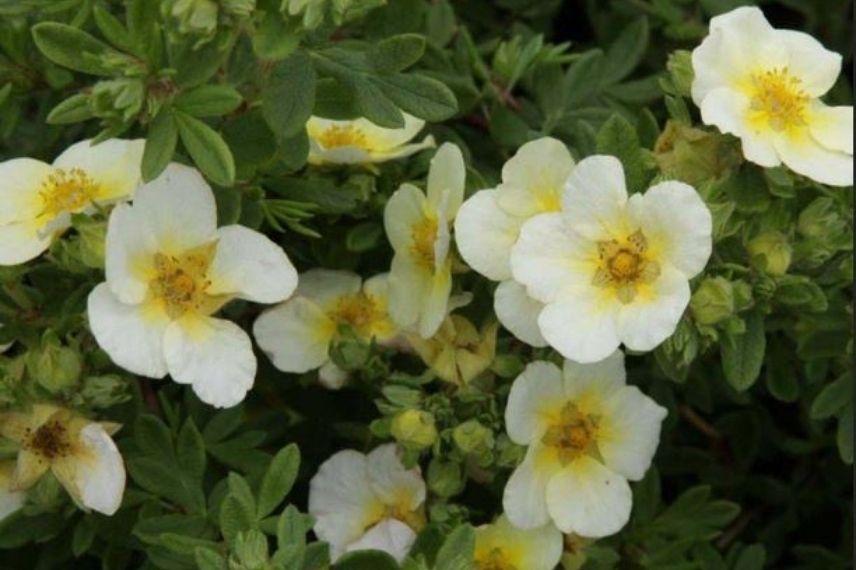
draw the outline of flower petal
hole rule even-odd
[[[353,122],[354,126],[364,133],[371,149],[377,151],[387,151],[395,149],[410,141],[418,135],[425,125],[425,121],[415,117],[406,113],[403,113],[405,123],[403,127],[394,129],[380,127],[368,120],[363,118],[358,119]]]
[[[167,327],[164,339],[164,353],[170,375],[174,381],[183,384],[192,384],[194,392],[203,402],[219,408],[231,407],[241,402],[253,385],[257,364],[248,335],[239,327],[230,321],[198,315],[188,315],[172,323]]]
[[[453,220],[463,200],[466,175],[466,167],[462,153],[459,147],[451,143],[445,143],[439,147],[431,161],[429,171],[427,183],[427,198],[428,202],[438,207],[443,203],[443,212],[447,220]]]
[[[202,176],[196,169],[172,162],[156,179],[142,186],[137,192],[133,206],[135,213],[149,225],[161,248],[172,253],[180,253],[186,250],[212,241],[216,237],[217,211],[213,192]]]
[[[41,236],[32,221],[25,222],[14,222],[0,226],[0,266],[8,266],[21,264],[36,258],[47,250],[54,238],[53,234]]]
[[[627,193],[623,166],[615,156],[593,155],[579,162],[571,173],[562,196],[562,214],[568,227],[586,238],[594,240],[610,239],[614,235],[625,232],[624,208],[627,201]]]
[[[785,165],[794,171],[821,183],[833,186],[853,186],[854,164],[852,155],[828,149],[822,146],[812,137],[807,135],[797,136],[790,136],[784,135],[776,138],[775,145]]]
[[[823,146],[828,149],[842,152],[853,155],[853,139],[854,119],[852,106],[843,106],[831,107],[815,101],[810,111],[809,126],[812,136]]]
[[[603,395],[609,395],[624,386],[626,382],[626,374],[623,351],[617,350],[606,358],[600,361],[588,364],[582,364],[570,360],[566,360],[563,367],[563,382],[564,392],[568,398],[577,399],[584,398],[587,393],[594,392]]]
[[[550,520],[547,503],[547,484],[561,466],[537,443],[529,447],[525,458],[512,474],[504,490],[503,499],[503,508],[507,517],[514,526],[520,529],[532,529],[541,527],[547,524]]]
[[[625,386],[616,391],[605,403],[601,426],[598,435],[598,449],[607,467],[629,480],[634,481],[642,479],[650,464],[659,444],[661,425],[667,414],[667,410],[645,395],[634,386]]]
[[[106,278],[111,290],[118,299],[125,303],[141,303],[147,294],[156,248],[156,241],[149,227],[131,206],[123,203],[114,208],[110,215],[105,243],[105,256]]]
[[[531,570],[552,570],[558,565],[562,555],[563,547],[562,535],[558,529],[551,524],[538,528],[525,530],[516,528],[512,525],[506,516],[502,516],[488,528],[493,528],[494,542],[493,547],[508,552],[508,559],[512,560],[516,568]],[[476,532],[477,551],[480,540],[479,528]]]
[[[563,387],[561,370],[554,364],[544,361],[537,361],[529,364],[523,372],[515,379],[510,392],[505,412],[506,429],[511,440],[520,445],[528,445],[544,433],[551,417],[564,405],[566,400]]]
[[[86,459],[77,463],[76,468],[77,486],[81,494],[80,499],[84,506],[106,515],[112,515],[120,508],[126,481],[126,473],[121,454],[110,436],[99,423],[91,423],[83,428],[80,433],[80,440],[87,452]]]
[[[360,290],[362,282],[360,275],[347,271],[332,270],[320,269],[312,269],[300,274],[298,280],[298,286],[295,294],[311,300],[321,308],[326,311],[330,310],[341,297],[357,294]]]
[[[329,360],[329,347],[336,330],[336,324],[312,301],[302,296],[296,296],[289,300],[264,312],[258,317],[253,326],[253,333],[257,343],[278,369],[285,372],[302,373],[320,367]]]
[[[220,227],[217,231],[218,239],[216,253],[208,273],[211,280],[208,290],[211,295],[225,294],[234,295],[247,300],[260,303],[276,303],[288,298],[294,291],[298,283],[297,272],[283,249],[261,233],[239,225]]]
[[[538,319],[540,330],[547,342],[566,358],[583,363],[597,362],[607,357],[617,349],[620,343],[618,328],[618,312],[621,304],[614,295],[600,294],[591,287],[589,290],[566,294],[544,308]]]
[[[145,143],[144,139],[125,140],[121,139],[109,139],[94,145],[88,140],[78,142],[67,148],[53,163],[55,167],[67,170],[75,168],[82,170],[98,184],[98,201],[107,201],[132,197],[142,181],[141,164]]]
[[[394,558],[399,564],[403,562],[416,540],[416,533],[407,525],[395,519],[385,519],[371,528],[361,537],[347,546],[346,552],[365,550],[376,550],[385,552]]]
[[[551,137],[544,137],[528,142],[520,147],[513,157],[504,164],[502,171],[502,183],[499,187],[498,204],[510,214],[522,217],[529,217],[537,214],[558,210],[562,192],[574,166],[574,162],[569,151],[563,142]]]
[[[42,202],[39,195],[42,185],[54,170],[51,166],[43,162],[28,158],[18,158],[0,162],[0,178],[3,182],[0,186],[0,204],[4,204],[0,211],[0,225],[33,220],[38,216],[42,208]]]
[[[402,328],[409,328],[418,322],[427,298],[431,293],[433,276],[415,263],[405,254],[396,254],[392,261],[389,276],[389,312],[393,321]]]
[[[524,286],[512,280],[507,280],[499,284],[494,293],[494,309],[501,324],[520,340],[534,347],[543,347],[548,345],[543,337],[538,326],[538,317],[545,306],[527,294]]]
[[[690,300],[690,290],[687,278],[684,274],[668,265],[661,267],[661,274],[655,283],[650,285],[647,291],[642,292],[630,303],[621,306],[618,316],[617,327],[620,340],[630,349],[640,351],[648,351],[653,349],[673,334]]]
[[[495,281],[501,281],[511,278],[510,257],[511,249],[518,237],[524,218],[510,215],[498,204],[499,190],[492,189],[479,191],[463,203],[455,220],[455,240],[461,255],[468,265],[481,274]]]
[[[98,344],[110,357],[115,364],[136,374],[154,378],[163,378],[167,373],[167,368],[163,353],[163,338],[170,320],[165,313],[152,304],[126,304],[119,301],[106,283],[100,283],[90,294],[88,298],[87,312],[90,328]]]
[[[408,249],[412,240],[414,226],[425,218],[426,208],[426,198],[422,191],[410,184],[404,184],[389,198],[384,211],[384,225],[387,237],[396,253]]]
[[[558,528],[565,533],[574,533],[584,537],[599,538],[616,533],[628,522],[632,505],[632,493],[626,479],[611,471],[595,460],[587,456],[582,456],[564,468],[551,479],[547,487],[547,503],[551,518]]]
[[[660,260],[664,260],[683,272],[688,278],[692,278],[703,270],[712,252],[712,217],[710,211],[695,189],[684,183],[676,181],[666,181],[651,187],[644,195],[636,194],[629,200],[629,210],[632,216],[638,223],[648,242],[648,249]]]
[[[818,40],[806,33],[794,30],[775,30],[776,41],[786,46],[789,56],[787,66],[789,73],[800,80],[800,88],[812,97],[819,97],[827,93],[833,87],[841,71],[843,57],[839,54],[826,49]]]
[[[397,448],[395,444],[385,444],[374,449],[367,455],[367,464],[369,483],[375,495],[381,499],[388,506],[399,506],[410,511],[416,510],[425,501],[426,493],[426,487],[418,466],[412,469],[405,469],[399,457]]]

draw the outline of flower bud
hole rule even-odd
[[[470,420],[457,426],[453,432],[453,440],[458,448],[463,452],[469,454],[478,454],[491,451],[494,445],[494,436],[492,431],[476,420]]]
[[[410,409],[398,414],[393,420],[391,430],[393,437],[400,443],[406,447],[417,450],[429,447],[436,441],[438,435],[433,415],[430,413],[414,409]]]
[[[444,381],[460,385],[466,384],[490,367],[495,357],[496,339],[498,323],[491,323],[479,332],[471,322],[459,315],[451,315],[443,323],[435,335],[429,339],[424,339],[412,334],[407,336],[408,341],[416,352],[438,377]]]
[[[750,241],[747,246],[753,265],[771,275],[782,275],[786,273],[791,262],[792,250],[787,238],[780,232],[771,231],[761,234]]]
[[[729,138],[720,134],[698,129],[676,121],[669,121],[656,143],[654,153],[657,164],[664,175],[680,180],[697,187],[710,180],[716,179],[739,163],[740,157],[738,150]]]
[[[800,234],[808,238],[823,238],[844,232],[846,228],[846,222],[839,209],[831,198],[823,196],[813,201],[800,213],[797,227]]]
[[[734,311],[734,300],[733,287],[730,281],[722,277],[705,278],[691,298],[690,306],[693,316],[697,323],[704,325],[713,325],[731,316]]]
[[[84,379],[81,394],[88,406],[95,408],[107,408],[127,401],[131,399],[131,395],[129,389],[128,381],[121,377],[116,375],[106,375],[102,376],[91,376]]]
[[[77,231],[79,236],[80,258],[84,265],[91,268],[99,269],[104,267],[105,247],[105,242],[107,227],[106,222],[86,217],[86,218],[75,221],[74,226]]]
[[[218,21],[218,4],[213,0],[174,0],[161,5],[166,17],[170,17],[176,24],[179,33],[185,35],[201,36],[200,44],[211,39],[215,34]]]
[[[27,371],[32,378],[47,390],[54,393],[64,391],[74,386],[78,381],[80,377],[82,366],[81,358],[77,351],[67,346],[63,346],[57,336],[52,333],[47,333],[43,338],[40,347],[29,352],[26,359]]]
[[[220,0],[220,3],[226,13],[233,16],[244,17],[250,16],[256,7],[256,0]]]
[[[451,461],[446,461],[435,457],[430,463],[427,472],[427,483],[429,488],[432,493],[440,497],[447,498],[451,497],[459,493],[463,490],[465,483],[463,472],[459,464]]]

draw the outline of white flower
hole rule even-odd
[[[429,136],[419,143],[409,143],[425,126],[424,121],[404,113],[405,124],[402,128],[394,129],[380,127],[366,119],[360,118],[353,120],[332,120],[314,116],[309,119],[306,126],[310,142],[309,163],[317,165],[326,164],[364,164],[379,163],[408,156],[426,148],[434,147],[434,138]]]
[[[107,204],[129,198],[140,184],[141,176],[140,167],[144,144],[144,140],[121,140],[113,139],[91,147],[89,139],[76,143],[64,151],[51,165],[31,158],[16,158],[0,163],[0,265],[17,265],[36,258],[47,249],[55,238],[70,226],[72,214],[94,211],[96,204]]]
[[[309,512],[315,519],[314,532],[331,546],[331,556],[334,561],[344,553],[356,550],[373,549],[385,551],[401,563],[415,540],[416,533],[425,523],[423,504],[425,500],[426,490],[419,468],[406,470],[400,461],[394,444],[386,444],[377,448],[367,455],[351,450],[338,452],[322,464],[318,472],[310,481]]]
[[[494,523],[476,528],[475,533],[474,565],[473,570],[502,570],[506,569],[533,570],[554,570],[561,558],[563,549],[563,536],[551,523],[540,528],[526,530],[518,529],[511,525],[506,516],[503,515]]]
[[[463,200],[466,170],[461,150],[452,143],[445,143],[438,150],[431,162],[427,184],[427,195],[411,184],[404,184],[390,197],[384,212],[384,223],[387,236],[395,253],[392,262],[389,277],[390,313],[394,321],[403,328],[414,328],[423,339],[433,336],[450,310],[450,296],[452,288],[452,258],[450,254],[450,226]]]
[[[513,280],[510,264],[511,247],[517,242],[521,226],[534,215],[559,211],[561,207],[561,193],[575,163],[565,145],[557,139],[546,137],[524,144],[502,168],[502,182],[497,188],[480,191],[464,202],[455,221],[455,239],[462,257],[475,270],[490,279],[501,282],[494,295],[494,308],[500,322],[519,339],[533,346],[547,345],[537,326],[537,318],[543,308],[541,303],[527,295],[525,289]]]
[[[627,481],[641,479],[648,468],[658,445],[661,423],[668,412],[634,387],[625,385],[624,357],[620,351],[598,364],[578,364],[566,360],[563,371],[551,363],[541,361],[530,364],[513,383],[505,414],[506,426],[511,441],[528,447],[525,458],[512,475],[505,489],[503,503],[506,514],[514,526],[529,529],[540,527],[551,521],[563,532],[589,537],[603,537],[619,531],[628,521],[632,504],[632,493]]]
[[[348,324],[356,335],[368,341],[374,339],[381,343],[390,342],[398,333],[398,328],[391,321],[387,312],[388,286],[386,274],[376,276],[363,283],[359,275],[344,271],[314,269],[300,275],[297,290],[291,299],[266,311],[256,320],[253,331],[257,342],[278,369],[286,372],[301,373],[321,367],[324,374],[323,380],[328,387],[336,387],[341,376],[336,374],[337,369],[329,357],[330,344],[336,339],[339,325]]]
[[[26,493],[11,489],[12,476],[15,468],[15,461],[3,461],[0,465],[0,522],[16,512],[24,505],[26,498]]]
[[[248,335],[234,323],[210,316],[235,297],[261,303],[274,303],[286,299],[297,286],[297,273],[280,247],[261,234],[239,225],[217,228],[216,203],[211,189],[195,169],[171,163],[160,177],[140,188],[133,205],[121,204],[110,215],[106,241],[106,281],[94,289],[88,299],[89,324],[97,341],[117,365],[137,374],[160,379],[169,373],[176,382],[191,385],[202,401],[220,408],[238,404],[253,384],[257,364]]]
[[[20,445],[15,467],[8,486],[11,491],[21,491],[31,488],[49,469],[76,502],[84,507],[108,515],[114,514],[120,506],[125,485],[126,475],[122,458],[110,435],[120,428],[117,424],[93,422],[75,414],[69,410],[48,404],[36,404],[29,414],[10,412],[0,415],[0,434]]]
[[[673,180],[655,185],[644,194],[627,195],[623,169],[618,159],[608,156],[592,156],[581,161],[573,170],[563,194],[561,212],[538,215],[526,222],[512,251],[511,264],[514,278],[526,286],[529,295],[546,305],[538,318],[539,329],[548,343],[567,358],[580,362],[594,362],[609,356],[621,343],[637,352],[651,350],[672,334],[690,299],[689,280],[704,268],[712,249],[712,220],[709,210],[693,188]]]
[[[692,97],[701,110],[703,121],[740,138],[746,159],[765,167],[774,167],[783,163],[796,172],[822,183],[839,186],[853,185],[853,106],[829,107],[819,100],[835,83],[841,70],[842,58],[839,54],[826,50],[818,41],[803,32],[773,29],[759,8],[742,7],[711,19],[710,34],[692,54],[695,76],[692,86]]]

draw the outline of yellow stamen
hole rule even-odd
[[[787,67],[754,74],[751,79],[751,100],[750,107],[755,119],[765,124],[775,131],[782,131],[806,125],[805,114],[810,98],[802,89],[802,82],[797,78],[791,75]]]
[[[541,441],[547,446],[554,449],[557,453],[560,462],[564,465],[584,455],[594,455],[598,454],[597,439],[600,421],[598,416],[583,413],[575,404],[571,403],[562,408],[559,422],[548,428]]]
[[[52,419],[41,426],[34,432],[26,443],[26,447],[35,453],[49,460],[67,456],[71,453],[73,446],[69,438],[69,435],[65,425],[57,419]]]
[[[434,270],[435,260],[435,243],[438,231],[438,223],[435,218],[426,216],[413,226],[411,235],[412,239],[411,248],[411,252],[416,259],[418,264],[422,267],[430,270]]]
[[[620,241],[616,239],[598,242],[599,264],[592,281],[595,286],[613,288],[619,300],[624,304],[632,302],[635,298],[640,284],[653,282],[660,275],[660,268],[658,263],[648,258],[648,243],[641,231],[637,231]]]
[[[352,146],[362,148],[367,148],[367,140],[365,135],[360,129],[350,125],[333,125],[318,135],[317,139],[318,143],[326,149],[330,149],[348,146]]]
[[[50,220],[63,213],[74,213],[80,211],[93,202],[97,198],[99,191],[99,187],[87,173],[80,169],[74,168],[68,171],[61,169],[54,170],[43,183],[40,195],[43,205],[42,215]]]
[[[160,253],[154,255],[155,276],[150,282],[150,293],[156,301],[161,302],[170,318],[178,318],[188,312],[195,312],[207,315],[217,310],[227,300],[222,296],[213,296],[206,292],[212,281],[208,278],[208,271],[216,250],[216,243],[211,243],[178,255],[171,255]]]
[[[350,325],[359,336],[369,338],[377,334],[379,329],[384,327],[387,323],[387,315],[378,299],[364,292],[360,292],[355,294],[342,297],[337,302],[329,314],[330,318],[338,323],[345,323]]]
[[[476,570],[518,570],[516,566],[509,561],[503,549],[495,547],[479,556],[474,560]]]

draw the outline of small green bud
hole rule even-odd
[[[170,18],[175,22],[178,33],[182,35],[199,36],[200,40],[196,43],[196,47],[210,40],[215,34],[218,22],[219,6],[214,0],[174,0],[162,4],[162,10],[165,16]]]
[[[431,413],[414,409],[410,409],[398,414],[393,420],[391,430],[393,437],[404,446],[413,449],[423,449],[431,446],[437,439],[437,431],[434,418]]]
[[[691,93],[691,87],[694,80],[694,70],[692,64],[691,52],[686,50],[676,50],[669,55],[667,63],[667,67],[673,84],[678,94],[684,97],[690,97]]]
[[[717,179],[738,164],[740,160],[739,152],[731,139],[723,135],[695,128],[680,122],[669,120],[655,145],[654,156],[658,166],[664,175],[680,180],[697,187],[705,182]]]
[[[771,231],[761,234],[750,241],[747,246],[753,265],[771,275],[784,275],[790,266],[792,254],[792,249],[786,237],[780,232]]]
[[[220,0],[220,3],[226,13],[233,16],[242,17],[247,17],[252,14],[256,7],[256,0]]]
[[[704,325],[713,325],[729,317],[734,311],[734,300],[733,287],[730,281],[722,277],[705,278],[691,298],[690,306],[693,316],[697,323]]]
[[[121,78],[110,80],[100,81],[94,85],[91,94],[90,103],[94,115],[103,118],[117,118],[128,121],[138,115],[142,108],[145,98],[145,86],[140,78]]]
[[[344,371],[350,371],[363,369],[371,356],[372,350],[371,345],[363,339],[357,336],[354,331],[346,326],[340,327],[339,333],[330,350],[330,356],[332,361],[336,366]]]
[[[127,380],[117,375],[106,375],[102,376],[91,376],[84,379],[81,395],[89,406],[96,408],[107,408],[127,401],[131,399],[131,395],[129,392],[129,384]]]
[[[846,229],[846,222],[835,202],[832,198],[823,196],[814,200],[800,213],[797,227],[800,234],[808,238],[826,238],[831,235],[843,233]]]
[[[69,347],[62,345],[58,337],[51,332],[47,332],[44,336],[40,347],[32,350],[28,353],[26,362],[29,375],[44,388],[55,393],[64,391],[76,385],[80,377],[82,366],[81,358],[77,351]]]
[[[453,440],[458,448],[463,452],[469,454],[476,454],[490,451],[494,445],[494,436],[492,431],[476,420],[470,420],[457,426],[453,432]]]
[[[461,466],[457,463],[450,461],[446,461],[435,457],[430,463],[427,472],[427,483],[430,491],[440,497],[447,498],[451,497],[461,492],[465,485],[465,480]]]

